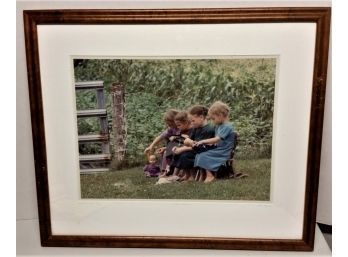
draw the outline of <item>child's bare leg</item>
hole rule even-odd
[[[207,170],[206,173],[206,177],[204,181],[204,183],[208,183],[212,182],[215,178],[214,174],[210,171]]]
[[[197,171],[199,172],[199,176],[198,181],[200,182],[204,182],[206,177],[206,171],[204,170],[199,170],[201,171]]]
[[[189,177],[189,175],[188,170],[184,169],[181,171],[183,171],[183,175],[180,180],[181,181],[187,181]]]
[[[165,177],[166,173],[166,171],[165,170],[161,170],[160,173],[159,177]]]
[[[193,169],[189,169],[188,171],[187,169],[188,175],[188,181],[194,181],[195,179],[195,173]]]
[[[178,176],[180,171],[180,169],[176,167],[175,168],[173,174],[173,176]]]
[[[183,177],[185,174],[184,170],[180,169],[179,172],[178,176],[181,177]]]

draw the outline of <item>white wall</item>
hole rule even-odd
[[[58,1],[17,1],[17,96],[16,100],[17,114],[16,119],[17,123],[16,140],[17,162],[17,213],[16,217],[17,221],[17,240],[20,240],[24,235],[22,231],[33,230],[33,233],[38,233],[38,227],[31,224],[37,224],[38,214],[37,210],[34,166],[29,105],[25,52],[24,39],[23,20],[22,11],[25,9],[41,9],[100,8],[105,9],[110,8],[114,9],[119,8],[177,8],[222,7],[287,6],[331,6],[331,1],[239,1],[138,1]],[[317,221],[326,224],[332,224],[331,205],[331,94],[331,61],[329,61],[329,65],[325,111],[323,142],[322,148],[321,167]],[[18,254],[24,254],[26,245],[17,245]],[[27,221],[34,221],[28,225]],[[171,250],[174,252],[178,252],[181,250]],[[34,236],[38,239],[38,234]]]

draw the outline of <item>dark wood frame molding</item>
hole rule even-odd
[[[175,9],[139,10],[24,10],[24,20],[27,66],[34,152],[41,241],[42,246],[87,247],[135,247],[158,248],[190,248],[213,249],[276,250],[307,251],[313,250],[315,229],[321,148],[328,56],[330,25],[331,9],[324,7],[314,8],[258,8],[236,9]],[[43,108],[40,74],[37,25],[48,24],[183,24],[246,23],[281,23],[284,22],[298,23],[303,22],[316,23],[315,67],[314,65],[308,153],[305,198],[303,236],[301,240],[242,238],[178,237],[156,236],[78,236],[52,235],[51,224],[49,190],[48,181]]]

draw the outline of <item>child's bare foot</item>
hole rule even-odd
[[[187,180],[188,176],[187,171],[183,170],[179,170],[181,171],[181,177],[179,174],[180,180],[180,181]]]
[[[204,181],[204,183],[209,183],[215,180],[215,179],[214,175],[213,177],[207,177]]]
[[[168,176],[167,179],[170,181],[179,181],[180,177],[179,177],[175,175],[170,175],[172,176]]]
[[[187,181],[194,181],[196,179],[192,176],[188,177]]]
[[[161,170],[161,174],[160,172],[159,178],[167,176],[166,175],[166,173],[164,169],[162,172]]]
[[[188,177],[186,175],[182,177],[178,180],[181,182],[189,180],[188,179]]]
[[[211,173],[213,172],[207,171],[206,172],[206,177],[204,181],[204,183],[208,183],[212,182],[215,178],[215,176]]]

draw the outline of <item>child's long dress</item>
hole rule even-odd
[[[214,137],[215,133],[215,131],[214,127],[210,124],[209,124],[204,125],[204,126],[192,129],[189,135],[189,138],[195,141],[198,141]],[[195,150],[190,150],[192,151],[188,151],[181,153],[182,154],[176,156],[178,159],[175,166],[180,169],[191,169],[194,167],[194,163],[195,157],[197,153]]]
[[[217,172],[221,165],[225,163],[230,157],[231,151],[234,145],[233,128],[231,123],[227,122],[220,125],[215,128],[215,136],[219,136],[220,140],[218,143],[216,148],[207,151],[196,155],[195,162],[194,166],[202,168],[210,171]]]
[[[160,134],[161,139],[164,139],[166,142],[166,149],[164,153],[163,152],[163,157],[161,163],[161,170],[166,170],[167,166],[170,165],[173,155],[172,148],[177,145],[175,144],[177,143],[169,141],[169,138],[172,136],[180,136],[180,129],[176,128],[168,128]]]

